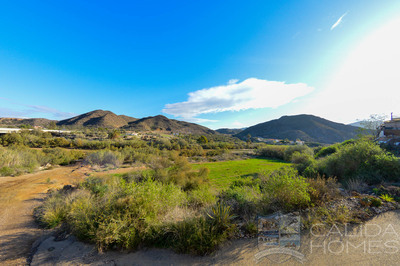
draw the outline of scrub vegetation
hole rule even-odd
[[[400,200],[400,188],[387,184],[399,182],[400,174],[400,163],[398,158],[384,149],[367,137],[347,141],[328,146],[309,147],[305,145],[269,145],[262,143],[245,142],[231,136],[217,135],[180,135],[154,134],[138,137],[123,132],[96,130],[89,132],[74,133],[74,136],[55,137],[43,132],[34,130],[0,136],[0,174],[4,176],[21,174],[38,170],[47,165],[65,165],[78,162],[93,167],[98,170],[128,166],[141,166],[139,170],[123,174],[91,176],[79,184],[50,192],[43,204],[35,210],[35,217],[40,224],[47,228],[57,228],[71,232],[81,240],[95,243],[100,250],[117,249],[138,249],[142,247],[160,247],[171,248],[178,252],[200,255],[210,254],[228,239],[257,233],[256,215],[267,215],[276,212],[301,212],[305,229],[316,223],[337,223],[358,222],[371,216],[373,209],[394,204]],[[353,192],[361,195],[357,199],[363,211],[351,209],[338,203],[347,199]]]

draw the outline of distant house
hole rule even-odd
[[[400,145],[400,117],[393,117],[393,115],[392,114],[391,120],[385,121],[383,123],[380,128],[380,131],[377,139],[379,143],[388,143],[396,146]]]

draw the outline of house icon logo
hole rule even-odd
[[[304,255],[298,251],[300,248],[300,215],[291,213],[287,214],[276,213],[268,216],[257,216],[258,232],[258,247],[259,251],[255,256],[255,260],[258,262],[265,258],[267,258],[276,263],[282,263],[292,258],[296,259],[300,262],[304,262]]]

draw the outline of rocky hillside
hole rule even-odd
[[[172,133],[195,134],[215,134],[216,132],[206,127],[202,126],[192,123],[170,119],[161,115],[156,116],[143,118],[132,122],[122,128],[126,130],[137,131],[155,131]]]
[[[252,137],[257,137],[279,139],[285,139],[294,140],[298,139],[309,142],[327,143],[327,144],[345,141],[345,140],[353,138],[357,135],[357,127],[347,125],[330,121],[316,116],[301,114],[303,115],[283,116],[281,118],[258,124],[254,126],[250,127],[236,135],[234,135],[242,139],[246,139],[246,137],[249,133]]]
[[[123,115],[117,115],[110,111],[96,110],[91,112],[90,112],[77,116],[67,119],[59,121],[56,125],[63,126],[83,126],[96,127],[115,128],[119,128],[128,125],[128,123],[138,119],[131,117]]]
[[[22,125],[39,126],[43,127],[47,127],[52,121],[56,122],[58,121],[41,118],[31,118],[27,119],[15,118],[0,118],[0,126],[13,126],[18,127]]]

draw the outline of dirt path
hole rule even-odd
[[[54,188],[60,188],[68,184],[73,184],[82,180],[93,172],[90,168],[76,165],[74,166],[60,167],[31,174],[14,177],[0,177],[0,265],[22,265],[26,264],[26,259],[34,241],[44,234],[44,230],[40,229],[34,221],[32,216],[34,208],[40,204],[49,189]],[[113,173],[121,173],[133,170],[133,168],[123,168],[99,173],[95,175],[103,175]]]

